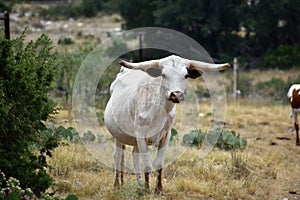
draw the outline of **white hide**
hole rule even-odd
[[[147,144],[153,144],[157,146],[161,138],[166,137],[166,134],[171,127],[174,120],[176,111],[174,103],[170,102],[167,98],[171,91],[180,91],[184,92],[185,86],[184,76],[188,73],[185,67],[189,64],[187,62],[182,65],[178,65],[182,59],[178,57],[173,56],[172,59],[162,59],[160,64],[163,66],[168,66],[163,68],[162,73],[166,75],[164,78],[161,76],[154,78],[150,76],[145,72],[140,70],[133,70],[122,67],[121,71],[111,86],[111,97],[107,105],[105,112],[105,123],[108,129],[115,138],[125,144],[137,146],[135,137],[139,137],[147,139]],[[175,78],[179,79],[177,82]]]

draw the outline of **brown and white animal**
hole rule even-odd
[[[290,88],[287,94],[288,99],[292,109],[291,112],[291,114],[294,120],[294,125],[296,132],[296,145],[299,146],[300,146],[299,131],[298,113],[300,112],[300,84],[293,84]]]
[[[174,55],[157,60],[146,61],[137,63],[132,63],[121,60],[120,63],[122,65],[121,70],[114,81],[111,86],[111,96],[106,107],[105,114],[105,123],[108,130],[113,135],[115,140],[114,159],[114,185],[117,186],[123,182],[124,162],[124,155],[125,145],[129,145],[133,146],[133,150],[132,154],[133,160],[133,166],[139,183],[141,186],[140,157],[142,161],[142,169],[145,175],[145,189],[149,191],[149,176],[152,169],[152,164],[148,150],[148,145],[153,145],[158,147],[157,155],[153,164],[156,171],[156,182],[155,193],[158,194],[162,192],[162,184],[161,180],[163,164],[172,126],[174,122],[176,113],[176,103],[180,103],[184,98],[184,93],[186,86],[186,79],[190,78],[194,79],[202,75],[203,71],[213,71],[222,70],[228,68],[230,64],[212,64],[186,59]]]

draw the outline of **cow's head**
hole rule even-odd
[[[186,87],[186,83],[185,79],[190,78],[194,79],[200,77],[204,71],[216,71],[225,69],[231,66],[227,63],[223,64],[212,64],[199,61],[185,59],[178,56],[173,55],[159,60],[155,60],[147,61],[136,63],[132,63],[121,60],[120,63],[123,66],[130,69],[137,69],[142,70],[146,72],[153,77],[161,77],[162,85],[167,88],[166,97],[174,103],[178,103],[184,99],[184,91]]]

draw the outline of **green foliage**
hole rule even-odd
[[[235,131],[231,130],[224,130],[221,134],[218,140],[217,145],[218,148],[228,150],[240,149],[244,149],[247,145],[247,141],[245,139],[241,139],[240,136],[240,134],[237,134]]]
[[[74,42],[71,38],[67,37],[63,37],[58,40],[58,44],[63,45],[69,45],[74,43]]]
[[[246,97],[250,95],[252,87],[251,86],[253,82],[253,79],[247,75],[243,74],[240,74],[238,77],[238,89],[240,90],[241,94],[242,97]]]
[[[176,144],[179,140],[179,135],[176,129],[172,128],[171,130],[171,134],[170,139],[169,141],[170,145]]]
[[[198,41],[212,56],[220,61],[224,60],[227,61],[231,58],[236,56],[248,58],[251,57],[250,64],[255,61],[263,62],[257,64],[265,66],[284,68],[292,66],[299,66],[298,58],[300,41],[300,1],[296,0],[282,0],[274,1],[270,0],[258,1],[248,1],[226,0],[221,1],[213,0],[202,0],[204,1],[192,0],[188,1],[182,0],[175,0],[171,1],[161,0],[155,0],[151,1],[143,0],[139,1],[129,0],[118,0],[118,6],[120,14],[126,22],[124,26],[128,29],[140,27],[151,26],[170,28],[184,33]]]
[[[11,9],[10,5],[6,5],[8,4],[6,3],[2,0],[0,0],[0,12],[4,12],[5,11],[10,12],[11,10]]]
[[[67,195],[69,196],[64,200],[78,200],[78,197],[76,195],[72,194],[71,195]]]
[[[217,139],[216,147],[222,149],[227,150],[244,149],[247,145],[247,141],[244,139],[240,139],[240,134],[236,134],[235,131],[231,130],[223,130],[219,137]],[[184,135],[182,141],[182,145],[186,146],[195,147],[200,147],[206,139],[210,143],[214,143],[211,141],[214,141],[216,136],[217,135],[212,132],[207,132],[203,131],[200,129],[196,129],[191,131],[190,132],[190,133]]]
[[[289,69],[296,66],[300,66],[300,60],[299,56],[300,52],[300,46],[284,45],[280,45],[271,50],[269,54],[268,52],[262,59],[262,64],[261,64],[263,68],[274,68],[285,69]]]
[[[12,177],[10,177],[7,179],[4,173],[0,171],[0,199],[12,200],[25,199],[31,199],[35,196],[30,188],[22,189],[20,186],[20,181]]]
[[[70,127],[67,128],[63,126],[56,126],[54,122],[50,122],[47,127],[41,134],[37,135],[38,138],[39,136],[39,142],[38,144],[34,144],[34,148],[41,149],[40,153],[46,153],[46,155],[51,156],[52,156],[51,151],[49,152],[45,152],[43,148],[43,147],[47,146],[42,144],[48,144],[56,140],[63,142],[63,144],[76,143],[80,143],[81,141],[86,142],[92,142],[103,143],[107,141],[111,140],[111,136],[103,135],[105,134],[97,133],[96,135],[90,131],[85,132],[82,137],[79,134],[74,128]]]
[[[262,82],[258,82],[255,86],[257,93],[261,96],[265,98],[270,98],[271,100],[279,102],[279,101],[286,102],[287,102],[286,92],[287,92],[290,86],[294,83],[300,82],[300,74],[295,80],[291,80],[290,78],[286,81],[283,80],[279,78],[274,78],[274,77],[270,80]]]
[[[82,17],[80,16],[88,17],[92,17],[96,16],[98,12],[102,10],[103,4],[106,1],[100,0],[82,0],[78,2],[77,1],[65,4],[61,3],[48,9],[43,9],[40,11],[40,15],[44,17],[51,18],[56,17],[71,18],[69,17],[75,18]]]
[[[119,11],[122,16],[126,22],[125,26],[128,29],[147,26],[154,26],[155,24],[155,19],[153,15],[155,15],[153,13],[156,8],[153,4],[153,1],[145,0],[133,1],[135,0],[118,0],[117,2]]]
[[[32,41],[27,44],[24,43],[25,34],[20,35],[22,36],[10,41],[0,36],[0,95],[1,93],[0,108],[1,119],[0,128],[0,168],[7,176],[19,179],[22,188],[26,188],[30,187],[37,196],[40,196],[53,182],[52,178],[47,174],[45,167],[47,167],[46,159],[46,155],[42,153],[38,154],[33,144],[37,144],[38,150],[47,153],[57,146],[58,141],[47,138],[43,138],[41,134],[45,127],[42,121],[46,121],[55,110],[53,101],[48,98],[48,92],[52,89],[51,85],[53,81],[56,67],[55,57],[51,50],[52,44],[49,38],[45,35],[40,36],[36,41]]]
[[[22,199],[26,200],[29,199],[34,200],[32,199],[37,199],[34,194],[30,188],[22,189],[19,180],[12,177],[10,177],[7,179],[5,174],[0,170],[0,199],[11,200],[18,200]],[[65,200],[53,194],[51,194],[51,195],[47,193],[48,194],[43,195],[42,199],[47,200]],[[69,194],[65,199],[66,200],[78,200],[77,196],[73,194]]]
[[[84,142],[90,141],[88,142],[94,142],[96,140],[96,136],[90,131],[88,131],[84,133],[83,138],[82,138]]]
[[[47,128],[42,132],[41,137],[49,138],[52,140],[57,140],[62,141],[60,140],[67,141],[68,143],[72,142],[76,143],[80,142],[80,137],[78,133],[74,128],[70,127],[66,128],[63,126],[58,126],[58,127],[52,122],[50,122]],[[41,141],[40,144],[42,144],[45,142]],[[49,156],[51,156],[51,151],[50,154]]]
[[[62,89],[66,91],[65,105],[63,106],[68,107],[70,107],[71,103],[71,99],[73,87],[74,82],[78,71],[83,61],[91,49],[89,48],[81,48],[73,52],[59,52],[57,53],[58,65],[57,82],[56,80],[57,87],[59,87],[64,88]]]
[[[182,143],[184,146],[201,146],[201,145],[203,142],[205,138],[206,134],[205,132],[204,132],[200,129],[197,129],[190,131],[190,133],[183,136]]]

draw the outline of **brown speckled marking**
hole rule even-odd
[[[292,93],[292,95],[289,99],[290,105],[291,103],[292,108],[296,109],[300,108],[300,94],[299,96],[300,89],[294,89]]]

